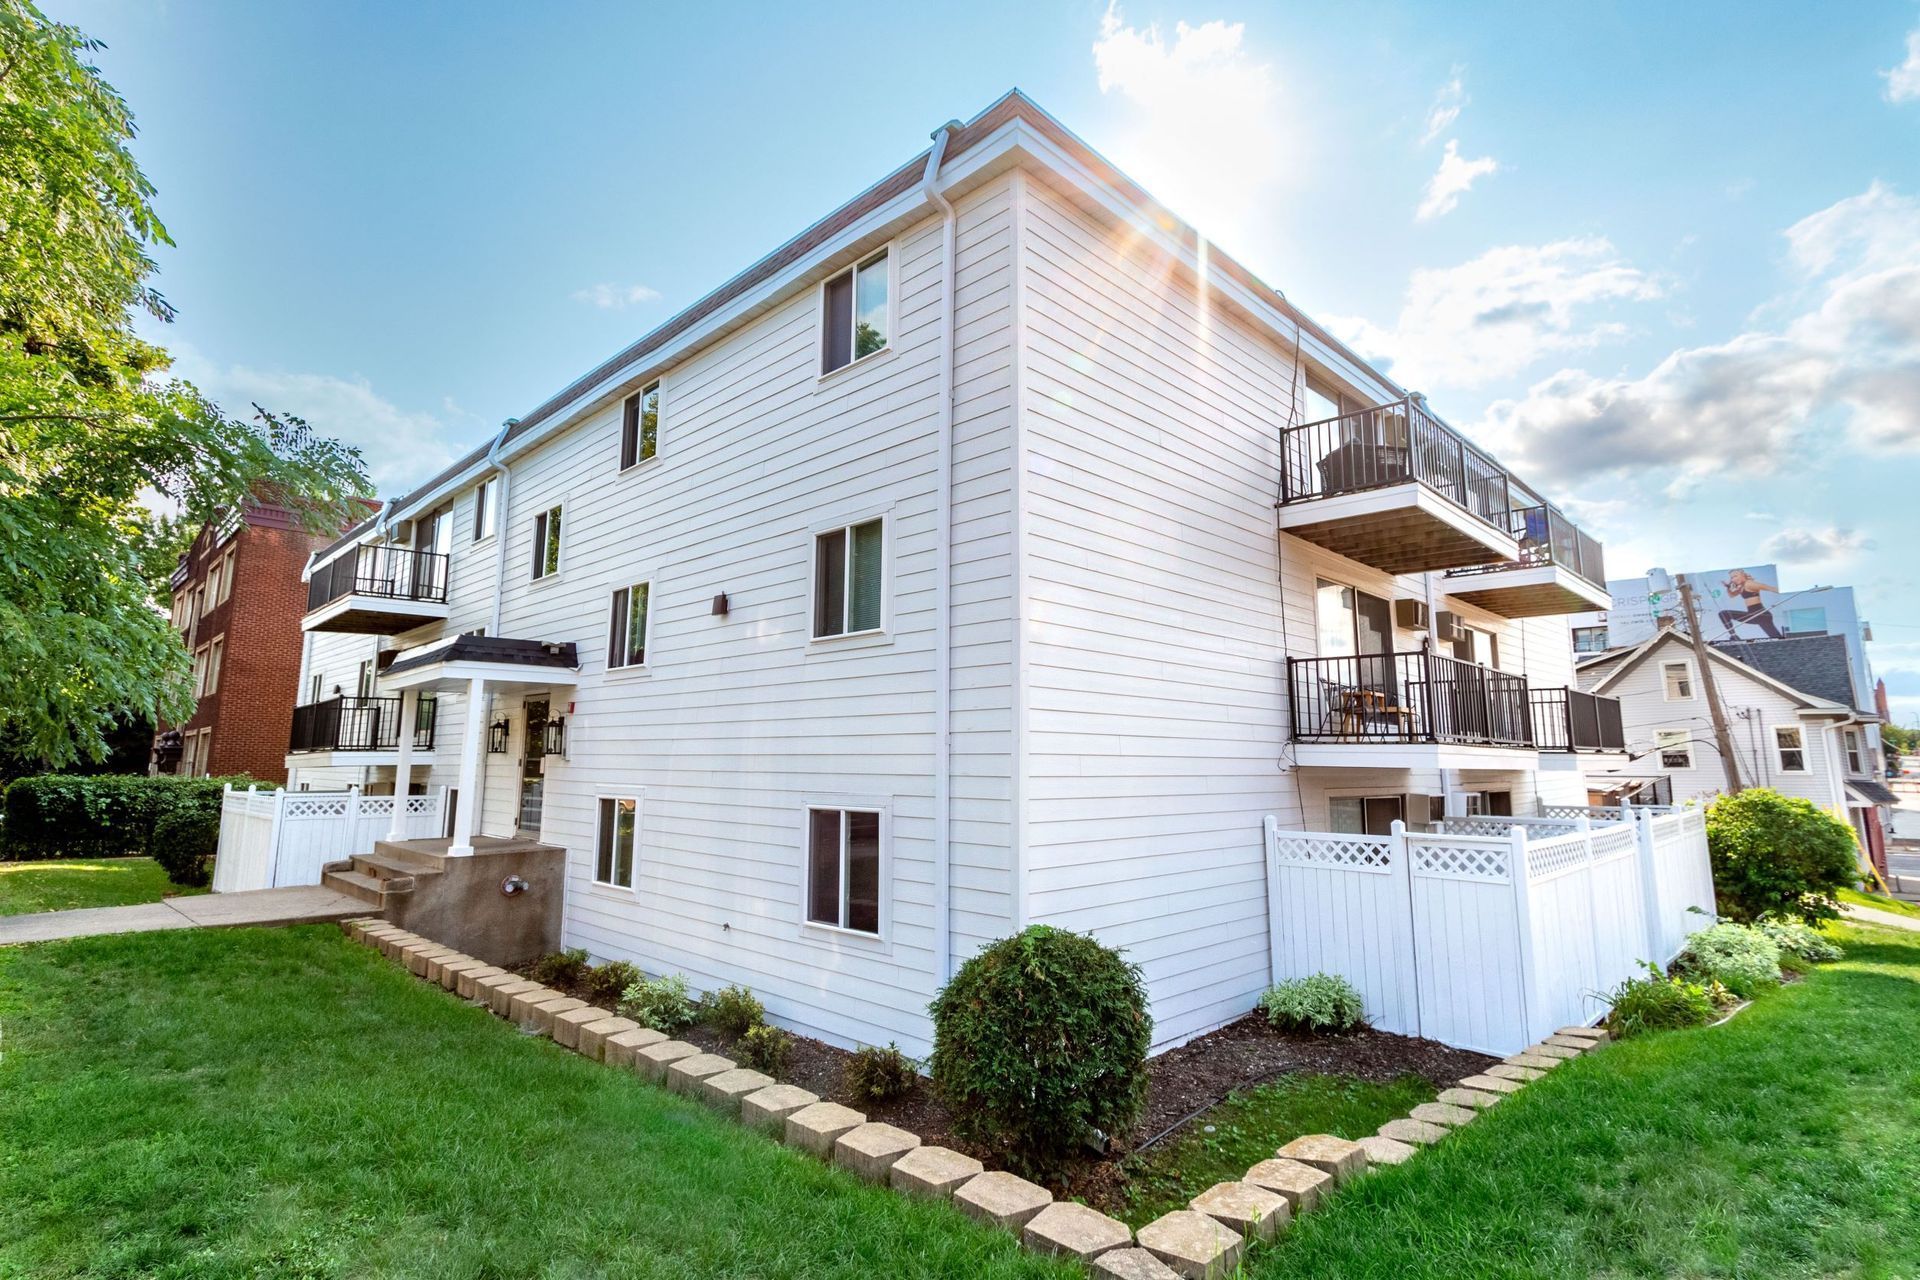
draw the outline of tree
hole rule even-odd
[[[52,23],[26,0],[0,0],[0,735],[12,751],[55,768],[105,758],[109,732],[130,719],[182,719],[192,710],[188,654],[155,604],[154,559],[169,537],[168,518],[191,527],[252,499],[285,504],[317,531],[338,529],[369,486],[357,451],[315,433],[298,419],[258,411],[250,422],[230,418],[187,382],[167,377],[168,355],[133,332],[135,312],[170,322],[174,310],[149,283],[151,245],[172,243],[149,203],[154,191],[132,157],[133,115],[88,59],[100,46],[73,27]]]
[[[1884,746],[1891,754],[1905,755],[1920,753],[1920,729],[1909,728],[1891,724],[1881,726],[1881,735]]]
[[[1746,924],[1769,916],[1800,918],[1811,925],[1840,914],[1835,891],[1858,885],[1857,844],[1851,826],[1805,799],[1787,796],[1770,788],[1749,788],[1738,794],[1720,796],[1707,811],[1706,824],[1717,909],[1721,916]]]

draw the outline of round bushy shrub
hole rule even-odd
[[[588,954],[583,948],[573,948],[561,952],[549,953],[540,957],[531,968],[531,979],[547,986],[570,991],[579,983],[590,966]]]
[[[853,1055],[844,1068],[843,1080],[848,1092],[855,1101],[865,1104],[883,1103],[905,1096],[918,1081],[917,1064],[895,1045],[890,1043],[887,1047],[865,1046]]]
[[[155,820],[150,846],[151,855],[176,885],[202,887],[210,883],[212,862],[218,846],[220,823],[219,803],[216,798],[211,804],[188,801],[163,808]]]
[[[1707,988],[1682,978],[1667,976],[1655,965],[1649,963],[1647,976],[1626,979],[1608,997],[1611,1008],[1605,1024],[1613,1034],[1622,1038],[1649,1031],[1698,1027],[1709,1021],[1715,1011],[1715,1005]]]
[[[689,997],[685,980],[678,974],[655,979],[641,978],[628,986],[621,998],[619,1012],[642,1026],[671,1035],[683,1030],[695,1021],[696,1011]]]
[[[784,1073],[793,1048],[794,1037],[783,1029],[765,1024],[750,1027],[734,1044],[731,1051],[741,1065],[777,1078]]]
[[[1797,921],[1770,919],[1759,922],[1758,928],[1779,947],[1784,956],[1791,955],[1809,964],[1827,963],[1840,959],[1844,953],[1841,947],[1811,927]]]
[[[1718,914],[1747,924],[1766,916],[1797,917],[1810,925],[1839,916],[1837,890],[1859,884],[1857,844],[1851,826],[1805,799],[1787,796],[1768,788],[1754,788],[1719,798],[1707,809],[1706,824]]]
[[[708,1023],[723,1034],[733,1037],[743,1036],[750,1028],[764,1023],[764,1006],[745,986],[733,985],[712,993],[703,1001],[703,1012]]]
[[[639,969],[627,961],[613,961],[606,964],[588,969],[577,983],[580,997],[592,1004],[611,1007],[616,1005],[628,987],[643,977]]]
[[[1779,982],[1781,952],[1777,944],[1758,928],[1725,922],[1689,936],[1684,949],[1675,962],[1675,968],[1680,974],[1702,980],[1716,980],[1741,998],[1751,998]]]
[[[1286,980],[1269,987],[1260,998],[1259,1005],[1274,1027],[1288,1031],[1332,1032],[1349,1030],[1361,1023],[1364,1015],[1363,999],[1357,989],[1342,976],[1324,973],[1316,973],[1305,977]]]
[[[1052,1171],[1093,1128],[1112,1134],[1130,1129],[1144,1104],[1147,1081],[1144,1064],[1153,1029],[1138,968],[1090,937],[1042,925],[987,947],[964,965],[930,1006],[936,1030],[931,1076],[953,1115],[958,1136],[990,1147],[1018,1167],[1041,1173]]]

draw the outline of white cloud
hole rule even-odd
[[[1884,93],[1888,102],[1897,103],[1920,100],[1920,28],[1907,34],[1905,62],[1880,73],[1887,83]]]
[[[1111,149],[1116,162],[1176,213],[1216,239],[1246,247],[1271,213],[1269,200],[1295,156],[1292,140],[1284,129],[1279,90],[1269,69],[1245,48],[1245,24],[1210,21],[1195,27],[1181,21],[1169,41],[1156,25],[1139,28],[1127,25],[1117,5],[1109,4],[1092,50],[1101,93],[1115,95],[1131,110]]]
[[[1444,215],[1456,207],[1460,199],[1479,178],[1499,171],[1499,164],[1490,156],[1471,159],[1461,158],[1457,139],[1449,139],[1437,170],[1427,183],[1422,201],[1415,214],[1418,220],[1427,220]]]
[[[1523,460],[1544,482],[1657,468],[1674,468],[1679,491],[1713,483],[1738,487],[1746,476],[1776,470],[1796,457],[1805,463],[1830,451],[1835,430],[1876,454],[1920,449],[1920,203],[1879,184],[1802,220],[1784,232],[1799,285],[1768,308],[1785,322],[1751,329],[1719,343],[1675,350],[1643,376],[1601,377],[1567,368],[1489,409],[1484,434],[1518,466]],[[1800,451],[1808,441],[1818,441],[1818,451]]]
[[[1399,382],[1417,388],[1477,386],[1517,374],[1548,352],[1585,349],[1625,331],[1622,325],[1594,320],[1591,309],[1604,304],[1657,298],[1663,290],[1656,279],[1621,259],[1608,240],[1584,236],[1545,244],[1498,247],[1453,268],[1422,268],[1413,273],[1399,315],[1389,328],[1358,319],[1329,317],[1327,323],[1363,353],[1382,362]]]
[[[623,309],[628,306],[642,304],[659,300],[662,296],[660,292],[644,284],[624,285],[604,282],[574,291],[571,296],[574,301],[589,304],[602,309]]]
[[[1434,141],[1454,125],[1467,101],[1464,89],[1462,66],[1455,65],[1448,80],[1439,90],[1426,118],[1420,144],[1424,146]]]
[[[1764,540],[1759,549],[1766,560],[1802,564],[1834,563],[1852,560],[1859,552],[1871,549],[1874,545],[1871,539],[1859,531],[1830,526],[1816,528],[1792,527],[1781,530]]]

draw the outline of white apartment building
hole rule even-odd
[[[1242,1015],[1270,978],[1261,825],[1355,832],[1587,798],[1575,751],[1621,746],[1618,704],[1576,691],[1565,614],[1606,607],[1599,547],[1537,494],[1118,172],[1019,93],[935,134],[934,145],[314,557],[292,787],[446,788],[454,800],[445,850],[458,857],[483,836],[526,835],[566,850],[565,943],[710,986],[747,983],[777,1021],[833,1041],[929,1048],[928,1001],[981,945],[1040,921],[1095,934],[1143,966],[1162,1048]]]

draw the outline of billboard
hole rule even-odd
[[[1773,611],[1781,596],[1777,565],[1760,564],[1687,574],[1694,590],[1701,629],[1708,641],[1780,638],[1785,633]],[[1607,621],[1609,643],[1616,646],[1637,644],[1650,637],[1666,618],[1668,625],[1684,627],[1684,614],[1677,581],[1657,572],[1647,577],[1612,581],[1607,584],[1612,599]]]

